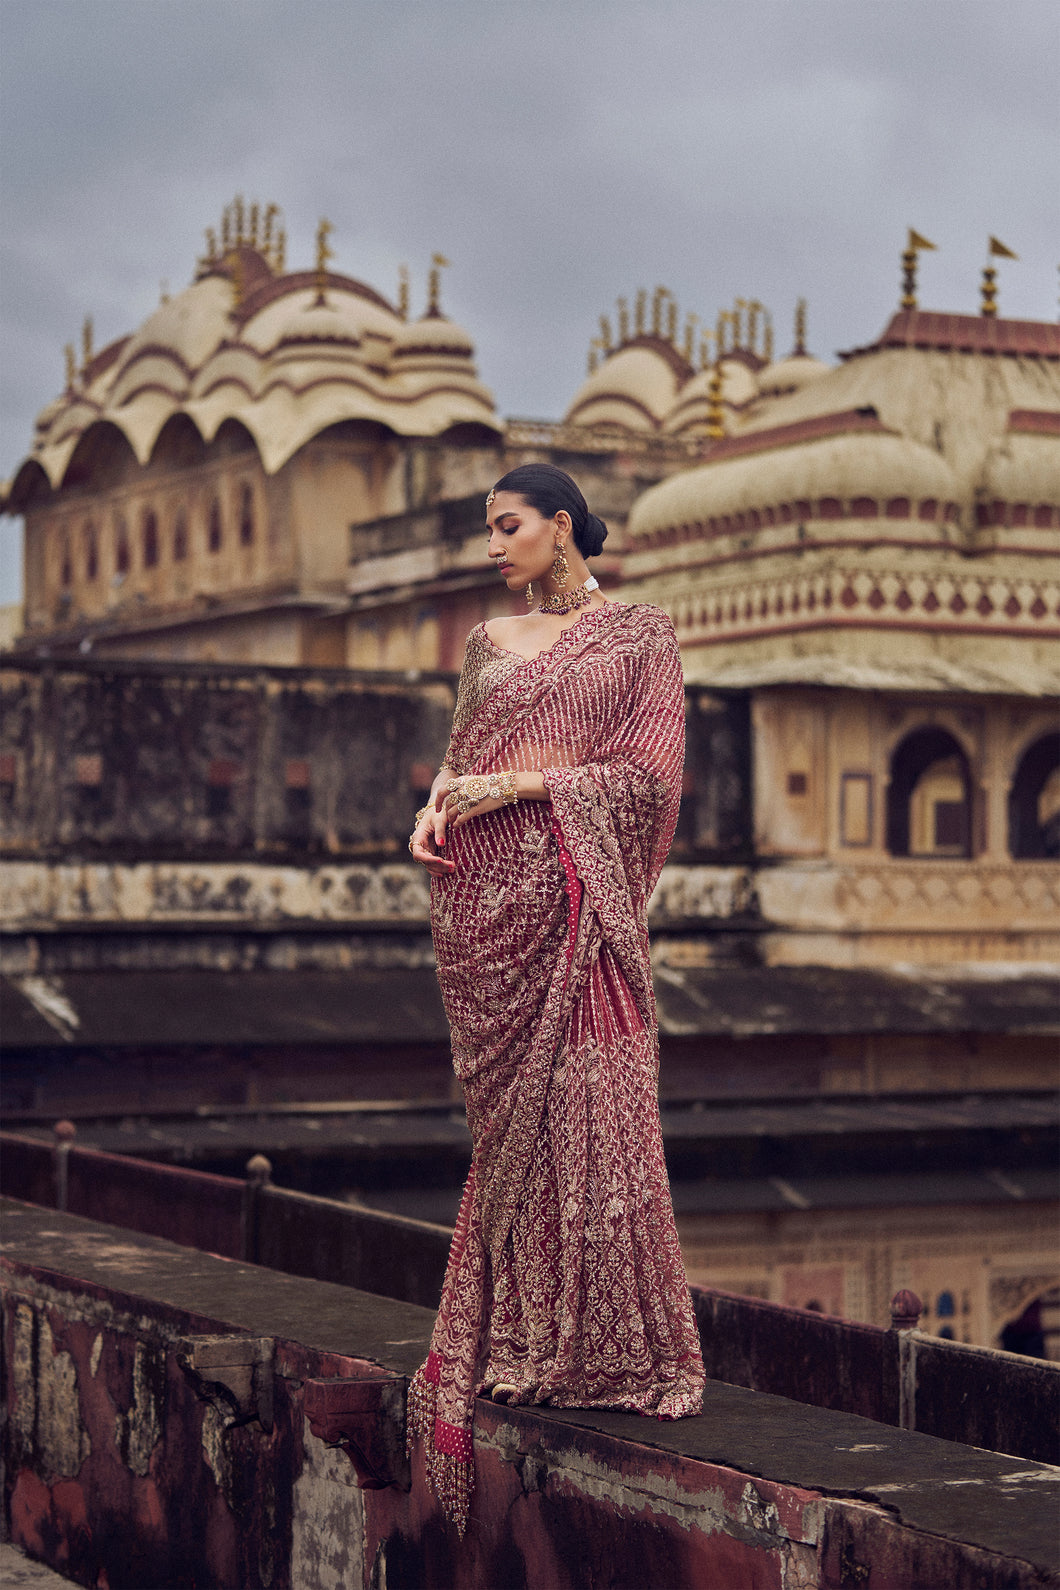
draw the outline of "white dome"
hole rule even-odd
[[[581,386],[565,416],[566,422],[581,425],[616,423],[632,430],[652,430],[658,427],[673,404],[678,391],[679,379],[674,363],[655,347],[646,342],[625,345],[610,356]]]
[[[797,391],[808,384],[829,373],[832,367],[809,355],[803,354],[794,354],[767,366],[759,375],[758,388],[763,396],[777,396]]]

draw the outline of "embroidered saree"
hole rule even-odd
[[[671,1419],[699,1412],[704,1381],[702,1358],[674,1224],[659,1121],[657,1027],[649,961],[646,907],[671,843],[678,810],[684,747],[684,703],[680,659],[670,619],[653,606],[612,604],[590,610],[532,662],[494,645],[480,625],[469,638],[446,765],[456,774],[540,768],[551,799],[510,804],[449,831],[446,851],[457,871],[432,881],[432,924],[442,996],[451,1028],[454,1068],[463,1085],[473,1150],[429,1354],[409,1389],[409,1443],[424,1442],[429,1481],[462,1534],[473,1484],[472,1415],[475,1393],[512,1385],[511,1403],[617,1408]]]

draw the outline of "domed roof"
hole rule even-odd
[[[659,429],[679,390],[680,378],[673,350],[654,339],[644,338],[623,346],[609,356],[602,365],[585,380],[567,411],[564,422],[579,425],[614,425],[637,431]]]
[[[830,373],[831,367],[825,363],[806,353],[794,353],[769,365],[761,371],[758,380],[758,388],[762,395],[773,397],[797,391],[806,385]]]
[[[1020,418],[1033,419],[1033,414],[1023,411],[1011,417],[1009,429],[986,461],[982,482],[982,494],[986,499],[1012,503],[1060,505],[1060,414],[1041,413],[1040,419],[1053,422],[1040,428],[1020,424]]]
[[[671,434],[681,434],[705,428],[710,412],[710,386],[713,372],[709,369],[699,371],[681,387],[676,401],[663,422],[663,430]],[[756,376],[742,360],[722,360],[721,400],[731,408],[742,408],[759,394]]]
[[[769,432],[721,443],[712,459],[663,481],[640,496],[630,516],[629,531],[635,537],[674,527],[778,505],[808,502],[816,515],[821,499],[850,503],[861,497],[880,504],[902,497],[914,502],[932,499],[946,504],[956,496],[956,480],[947,463],[934,451],[873,423],[858,424],[858,416],[836,415],[831,425],[802,436]],[[784,432],[798,432],[800,427],[784,427]]]
[[[436,436],[458,424],[477,423],[499,431],[492,396],[475,376],[472,341],[465,330],[435,312],[410,325],[372,289],[347,277],[305,271],[276,276],[264,255],[243,247],[238,263],[247,296],[238,304],[228,264],[214,260],[188,288],[159,305],[136,332],[98,356],[75,385],[50,403],[39,417],[32,455],[55,488],[61,483],[77,441],[92,424],[109,420],[125,435],[141,465],[147,462],[163,425],[175,414],[186,413],[208,443],[227,418],[238,419],[254,437],[267,472],[276,471],[311,437],[339,420],[367,418],[404,435]]]
[[[424,355],[471,358],[474,350],[470,336],[462,327],[443,316],[429,314],[418,320],[401,324],[394,334],[391,346],[391,360],[398,360]]]

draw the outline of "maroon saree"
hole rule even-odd
[[[429,1482],[463,1533],[473,1481],[472,1414],[475,1393],[502,1383],[516,1387],[511,1403],[619,1408],[670,1419],[699,1412],[705,1377],[675,1228],[659,1125],[657,1027],[648,953],[647,903],[670,846],[678,810],[684,746],[684,705],[680,659],[670,619],[653,606],[611,604],[588,611],[532,662],[494,646],[481,625],[469,636],[447,764],[456,774],[540,768],[551,802],[524,801],[474,819],[449,836],[447,852],[458,870],[432,882],[432,925],[442,994],[451,1028],[454,1069],[464,1088],[473,1151],[429,1355],[409,1388],[409,1443],[424,1442]]]

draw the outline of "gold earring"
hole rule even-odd
[[[525,594],[528,608],[532,608],[534,604],[534,595],[532,582],[529,582],[526,588]]]
[[[558,588],[564,589],[569,582],[571,570],[562,544],[555,547],[556,555],[551,571],[551,578]]]

